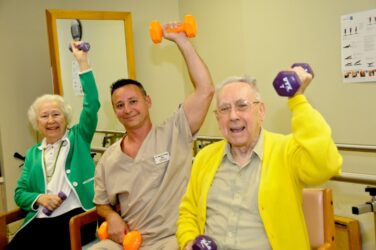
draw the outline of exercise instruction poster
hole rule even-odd
[[[347,83],[366,82],[376,82],[376,9],[341,16],[341,40],[342,50],[341,57],[343,81]]]

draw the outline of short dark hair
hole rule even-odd
[[[134,85],[138,87],[144,96],[148,96],[147,95],[146,91],[141,83],[135,80],[131,79],[120,79],[111,84],[110,90],[111,88],[111,97],[113,93],[116,89],[117,89],[127,85]]]

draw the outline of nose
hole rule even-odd
[[[231,120],[235,120],[239,118],[237,109],[235,107],[231,107],[231,109],[229,115],[229,116]]]
[[[127,103],[125,105],[124,103],[124,108],[123,109],[124,113],[128,113],[127,114],[131,112],[131,105]]]
[[[48,115],[47,123],[48,122],[54,122],[55,120],[52,115]]]

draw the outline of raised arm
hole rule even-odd
[[[291,146],[288,151],[290,152],[292,165],[298,174],[299,179],[302,183],[310,185],[318,185],[328,180],[333,176],[340,173],[342,165],[342,156],[340,155],[333,139],[330,127],[322,115],[317,110],[313,108],[304,95],[305,90],[311,82],[312,76],[304,71],[302,67],[298,67],[293,69],[298,75],[302,84],[294,96],[289,99],[288,103],[289,107],[292,112],[292,141]]]
[[[194,91],[184,100],[183,107],[185,113],[189,123],[192,134],[195,134],[199,129],[203,123],[214,94],[214,88],[211,76],[207,67],[196,51],[184,32],[177,33],[173,32],[166,32],[167,28],[177,25],[176,23],[169,23],[164,26],[163,32],[165,38],[176,43],[183,56],[186,63],[191,81],[194,87]]]
[[[75,46],[82,42],[72,42],[71,46],[73,54],[77,61],[80,69],[79,75],[82,87],[84,93],[83,104],[78,126],[80,133],[85,139],[89,143],[91,143],[93,137],[97,126],[98,120],[98,113],[100,106],[98,91],[93,73],[90,66],[88,62],[88,53],[82,50],[77,49]]]
[[[87,54],[88,53],[82,50],[77,49],[77,47],[76,46],[83,42],[72,41],[71,44],[72,52],[76,59],[79,65],[81,73],[83,71],[85,71],[91,68],[88,62]]]

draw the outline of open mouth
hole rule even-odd
[[[54,131],[59,129],[59,127],[47,127],[46,129],[49,131]]]
[[[235,128],[230,128],[230,132],[235,133],[239,133],[243,131],[244,129],[245,131],[245,126],[241,126],[243,127]]]

